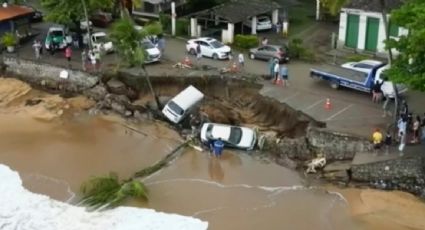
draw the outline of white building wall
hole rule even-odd
[[[366,30],[367,16],[363,14],[360,14],[359,21],[358,41],[357,45],[357,49],[361,49],[360,50],[364,49],[365,45]]]
[[[358,45],[358,50],[364,50],[365,48],[366,35],[367,25],[367,17],[371,17],[378,18],[380,23],[379,27],[378,36],[377,52],[382,53],[386,52],[384,42],[386,38],[385,33],[385,29],[382,18],[382,14],[378,12],[367,12],[362,10],[354,9],[347,9],[343,8],[340,14],[340,21],[339,28],[338,41],[339,47],[343,47],[345,43],[346,32],[347,26],[347,14],[355,14],[360,16],[359,19]],[[399,28],[399,35],[407,35],[408,31],[403,28]],[[389,14],[388,17],[389,19]]]
[[[343,12],[341,12],[340,15],[340,19],[338,35],[338,48],[342,48],[345,44],[346,31],[347,23],[347,13]]]

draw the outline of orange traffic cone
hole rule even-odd
[[[276,82],[276,85],[282,85],[283,83],[281,78],[279,76]]]
[[[326,110],[330,110],[332,107],[329,97],[328,99],[327,97],[324,107]]]
[[[183,63],[186,65],[191,66],[192,64],[192,63],[188,56],[186,56]]]

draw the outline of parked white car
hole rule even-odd
[[[220,138],[224,142],[226,146],[243,149],[251,150],[255,147],[256,141],[256,135],[255,131],[249,128],[243,127],[233,126],[224,124],[208,123],[204,123],[201,129],[200,137],[202,142],[207,143],[211,140],[216,140]]]
[[[376,71],[376,77],[375,82],[383,82],[382,86],[381,87],[382,92],[390,98],[394,98],[395,97],[394,86],[392,82],[388,80],[384,72],[390,68],[390,64],[389,66],[388,64],[380,68]],[[403,94],[407,92],[408,88],[403,84],[396,84],[398,94]],[[387,80],[385,81],[386,78]]]
[[[94,32],[96,33],[92,33],[90,37],[94,51],[100,51],[103,49],[104,52],[109,53],[114,51],[114,47],[112,42],[109,39],[106,33],[104,32]],[[88,44],[88,39],[87,33],[84,37],[84,43],[87,44]]]
[[[383,62],[375,60],[370,60],[366,59],[358,62],[348,62],[341,65],[341,67],[348,69],[350,69],[366,73],[369,73],[373,68],[383,64]]]
[[[231,54],[231,48],[228,46],[213,38],[205,37],[200,38],[187,40],[186,49],[190,54],[195,55],[196,55],[196,48],[198,44],[200,44],[202,57],[203,56],[210,57],[214,59],[228,59],[230,54]]]
[[[144,39],[141,43],[142,47],[144,48],[146,52],[145,63],[151,63],[160,61],[161,55],[161,53],[157,46],[152,43],[149,39]]]
[[[256,27],[257,31],[269,30],[272,29],[272,24],[271,20],[269,16],[258,16],[257,19],[257,23]],[[252,27],[252,18],[249,18],[248,20],[244,22],[244,25],[250,28]]]

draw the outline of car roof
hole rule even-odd
[[[261,16],[256,17],[259,19],[270,19],[270,17],[265,15]]]
[[[375,65],[379,65],[383,63],[383,62],[375,60],[367,59],[368,60],[363,60],[357,63],[358,64],[362,63],[364,64]]]
[[[202,38],[192,39],[194,41],[204,41],[208,42],[217,41],[217,39],[209,37],[200,37]]]
[[[58,26],[53,26],[55,27],[51,27],[50,26],[49,31],[58,31],[59,30],[64,31],[64,27]]]
[[[228,139],[230,135],[231,130],[231,126],[222,124],[209,123],[212,125],[213,125],[211,132],[211,134],[213,138],[221,138],[224,140],[228,140]]]
[[[93,33],[93,36],[106,36],[106,33],[104,32],[97,32]]]

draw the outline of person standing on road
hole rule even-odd
[[[282,85],[285,86],[289,86],[288,79],[288,70],[287,66],[283,64],[281,68],[280,69],[280,74],[282,78]]]
[[[71,60],[72,54],[72,50],[69,44],[65,49],[65,56],[67,60],[68,63],[68,67],[71,67]]]
[[[382,144],[383,135],[382,134],[378,128],[377,128],[372,135],[372,137],[374,148],[374,153],[376,154],[377,152],[380,148]]]
[[[244,57],[243,53],[239,53],[238,57],[239,67],[241,69],[245,68],[244,67],[244,61],[245,63],[244,58]]]
[[[416,143],[419,142],[420,132],[419,134],[420,125],[421,121],[420,116],[416,116],[416,118],[414,122],[413,123],[413,138],[412,143]]]
[[[401,133],[404,133],[404,135],[406,134],[407,126],[407,118],[403,117],[399,117],[401,118],[399,119],[397,124],[398,130],[398,138],[400,142],[401,137]]]
[[[400,156],[403,156],[404,154],[404,150],[406,142],[406,136],[404,132],[401,132],[399,133],[400,137],[400,143],[398,148]]]
[[[280,68],[279,64],[277,60],[275,60],[274,63],[274,84],[278,84],[279,77],[280,73]]]
[[[82,67],[83,71],[86,71],[87,53],[85,48],[81,53],[81,57]]]
[[[274,68],[275,62],[273,58],[270,58],[268,64],[269,71],[270,75],[270,79],[274,79]]]
[[[389,154],[389,150],[392,143],[392,137],[389,130],[388,132],[387,130],[386,135],[384,140],[385,148],[385,154],[387,155]]]
[[[265,37],[263,37],[261,43],[262,46],[266,46],[268,43],[268,39]]]
[[[162,57],[164,55],[165,47],[165,40],[162,34],[158,35],[159,40],[158,41],[158,48],[160,51]]]
[[[199,43],[198,43],[196,47],[196,54],[197,60],[199,63],[202,57],[201,48],[201,47]]]
[[[381,86],[383,85],[384,81],[375,81],[374,85],[372,87],[372,102],[379,103],[381,99],[382,95]]]
[[[38,59],[40,59],[41,51],[41,47],[42,49],[41,43],[40,41],[36,39],[35,41],[34,39],[34,42],[32,46],[34,50],[35,54],[35,58]]]
[[[97,63],[95,55],[93,51],[91,50],[89,54],[89,58],[92,66],[92,70],[96,70],[96,65]]]

